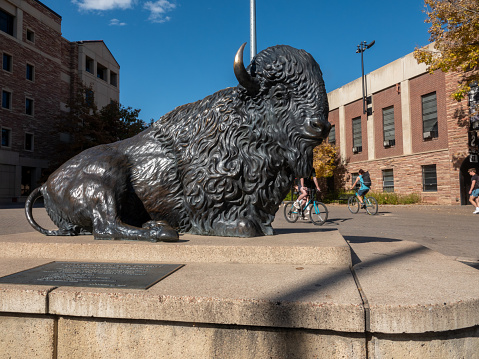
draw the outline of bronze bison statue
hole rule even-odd
[[[70,159],[55,171],[42,186],[33,191],[27,200],[25,208],[28,221],[38,231],[46,235],[70,235],[93,234],[95,239],[120,239],[162,241],[178,241],[178,232],[205,235],[247,237],[274,234],[271,224],[279,206],[291,187],[294,176],[305,177],[311,173],[313,150],[329,133],[327,94],[319,65],[308,52],[287,46],[274,46],[261,51],[246,69],[243,63],[244,43],[235,55],[234,70],[239,86],[219,91],[197,102],[181,106],[166,114],[146,130],[128,139],[91,148]],[[46,230],[37,224],[32,215],[32,204],[43,195],[46,211],[59,230]]]

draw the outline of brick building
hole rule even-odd
[[[65,139],[52,131],[61,111],[69,111],[66,105],[80,82],[92,87],[95,93],[95,102],[99,108],[114,100],[119,102],[119,66],[103,41],[88,41],[70,42],[61,36],[61,16],[37,0],[0,0],[0,53],[1,57],[0,88],[2,95],[0,113],[1,142],[0,151],[0,200],[17,200],[25,197],[37,185],[43,169],[47,168],[57,142]]]
[[[458,102],[450,97],[458,81],[457,74],[438,72],[429,75],[424,64],[418,64],[412,53],[366,75],[367,94],[366,115],[363,110],[362,79],[360,78],[328,94],[330,108],[329,121],[334,126],[328,140],[337,145],[347,173],[337,174],[334,184],[346,183],[347,187],[354,181],[360,168],[369,170],[373,183],[372,191],[393,191],[399,194],[419,193],[424,202],[443,204],[467,204],[470,178],[466,170],[471,167],[479,167],[476,156],[469,156],[477,152],[477,145],[468,142],[475,140],[476,134],[469,120],[469,109],[477,91],[470,94],[470,100]]]

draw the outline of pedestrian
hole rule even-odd
[[[471,186],[469,192],[470,195],[469,200],[472,205],[475,206],[475,211],[472,213],[476,214],[479,214],[479,177],[476,172],[476,168],[470,168],[468,171],[469,175],[471,175]]]

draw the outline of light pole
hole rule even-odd
[[[375,40],[374,40],[368,44],[364,41],[360,43],[357,47],[356,53],[361,53],[361,58],[362,78],[362,84],[363,104],[363,114],[367,113],[366,107],[367,97],[367,84],[365,79],[364,70],[364,65],[363,54],[365,50],[370,48],[371,47],[375,44]]]
[[[255,0],[250,0],[250,60],[252,61],[253,58],[256,54],[257,49],[256,46],[256,19]]]

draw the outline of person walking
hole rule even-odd
[[[475,206],[475,211],[472,213],[476,214],[479,214],[479,177],[476,172],[476,168],[472,168],[468,170],[469,175],[471,175],[471,186],[469,192],[470,195],[469,200],[472,205]]]

